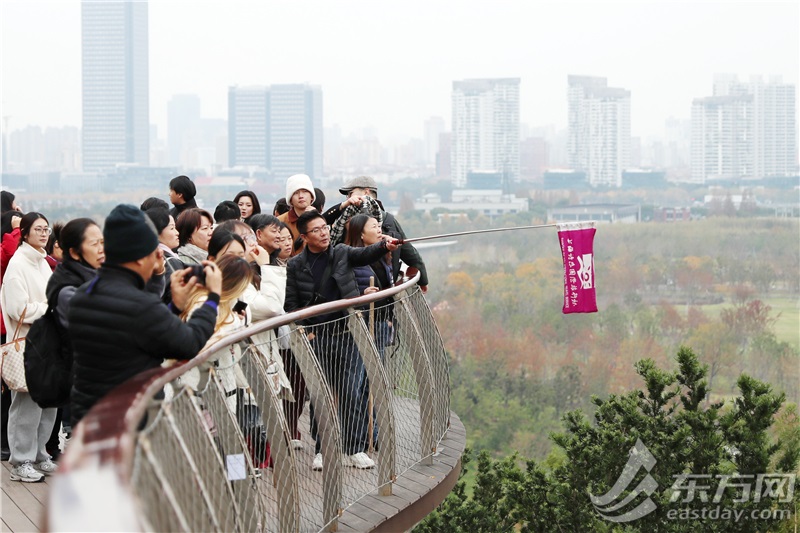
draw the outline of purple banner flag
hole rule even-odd
[[[564,304],[562,310],[563,314],[576,313],[588,313],[597,312],[595,285],[595,274],[593,254],[593,241],[596,231],[594,227],[594,222],[581,222],[577,223],[565,223],[557,225],[565,273],[564,280]]]

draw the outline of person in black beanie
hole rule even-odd
[[[174,207],[170,211],[170,213],[176,221],[181,213],[187,209],[191,208],[198,207],[195,200],[196,192],[196,187],[189,177],[182,175],[172,179],[169,184],[169,198]]]
[[[146,290],[145,285],[154,274],[161,274],[164,267],[163,253],[158,247],[159,242],[152,222],[135,206],[122,204],[114,208],[106,219],[103,232],[106,258],[95,278],[79,287],[71,300],[68,315],[68,329],[72,342],[74,358],[73,364],[74,380],[71,395],[73,428],[98,401],[114,388],[141,372],[159,366],[165,358],[190,359],[200,351],[214,332],[222,283],[220,270],[211,261],[204,261],[205,285],[211,292],[205,304],[195,311],[188,322],[182,322],[178,315],[186,303],[189,293],[198,282],[196,277],[185,280],[191,269],[178,270],[171,275],[172,303],[168,306],[163,304],[157,295]]]

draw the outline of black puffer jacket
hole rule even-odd
[[[46,292],[49,307],[53,308],[56,312],[56,325],[61,342],[61,356],[71,367],[73,357],[70,337],[62,319],[66,317],[66,309],[62,309],[63,305],[59,307],[59,296],[64,289],[69,288],[70,292],[78,287],[91,280],[96,274],[95,270],[76,261],[67,260],[59,263],[48,281]]]
[[[217,313],[215,305],[204,305],[194,312],[190,320],[185,323],[159,300],[159,296],[146,291],[143,279],[136,272],[114,265],[103,265],[95,278],[79,287],[71,301],[68,318],[74,357],[74,382],[71,397],[72,416],[76,424],[93,405],[114,388],[141,372],[159,366],[165,358],[190,359],[200,351],[212,334],[215,326]],[[219,296],[213,293],[208,301],[218,303]]]
[[[356,297],[360,295],[353,271],[354,266],[365,266],[380,259],[386,252],[385,240],[367,247],[351,247],[344,244],[340,244],[327,248],[328,260],[332,262],[331,277],[335,282],[342,298]],[[290,259],[287,268],[287,276],[286,295],[284,309],[288,312],[307,306],[314,293],[314,280],[312,271],[308,263],[308,249],[304,248],[300,254]]]
[[[46,292],[48,303],[51,307],[56,307],[58,302],[58,296],[62,289],[66,287],[77,287],[91,280],[96,274],[95,270],[76,261],[67,260],[59,263],[48,281]]]

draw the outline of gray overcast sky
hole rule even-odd
[[[800,59],[800,2],[774,2],[639,2],[425,1],[206,1],[150,0],[149,5],[150,68],[150,116],[163,138],[166,133],[166,106],[172,94],[195,93],[201,96],[203,117],[227,118],[227,86],[305,82],[323,86],[325,127],[340,124],[344,132],[374,125],[383,139],[406,136],[421,137],[425,118],[442,115],[450,127],[450,96],[452,80],[489,77],[521,77],[521,120],[532,126],[551,124],[565,128],[567,74],[606,76],[610,86],[626,88],[632,92],[632,134],[642,136],[662,134],[666,117],[689,118],[691,99],[711,94],[713,73],[780,75],[784,81],[797,85]],[[80,1],[1,0],[0,7],[2,42],[2,114],[11,116],[11,131],[32,123],[44,126],[81,125]]]

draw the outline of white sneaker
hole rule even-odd
[[[312,465],[312,470],[317,471],[321,471],[323,468],[323,462],[322,455],[321,453],[317,453],[314,458]]]
[[[10,472],[10,480],[13,481],[29,482],[30,483],[43,481],[44,475],[33,468],[31,462],[25,462],[12,468]]]
[[[304,446],[302,441],[298,439],[293,439],[290,441],[290,445],[293,449],[297,450],[301,450],[305,447]]]
[[[369,469],[375,467],[375,463],[365,452],[360,452],[355,454],[345,457],[345,465],[353,467],[360,469]]]
[[[57,464],[50,459],[40,462],[33,465],[36,470],[46,475],[52,474],[56,472],[58,467]]]

